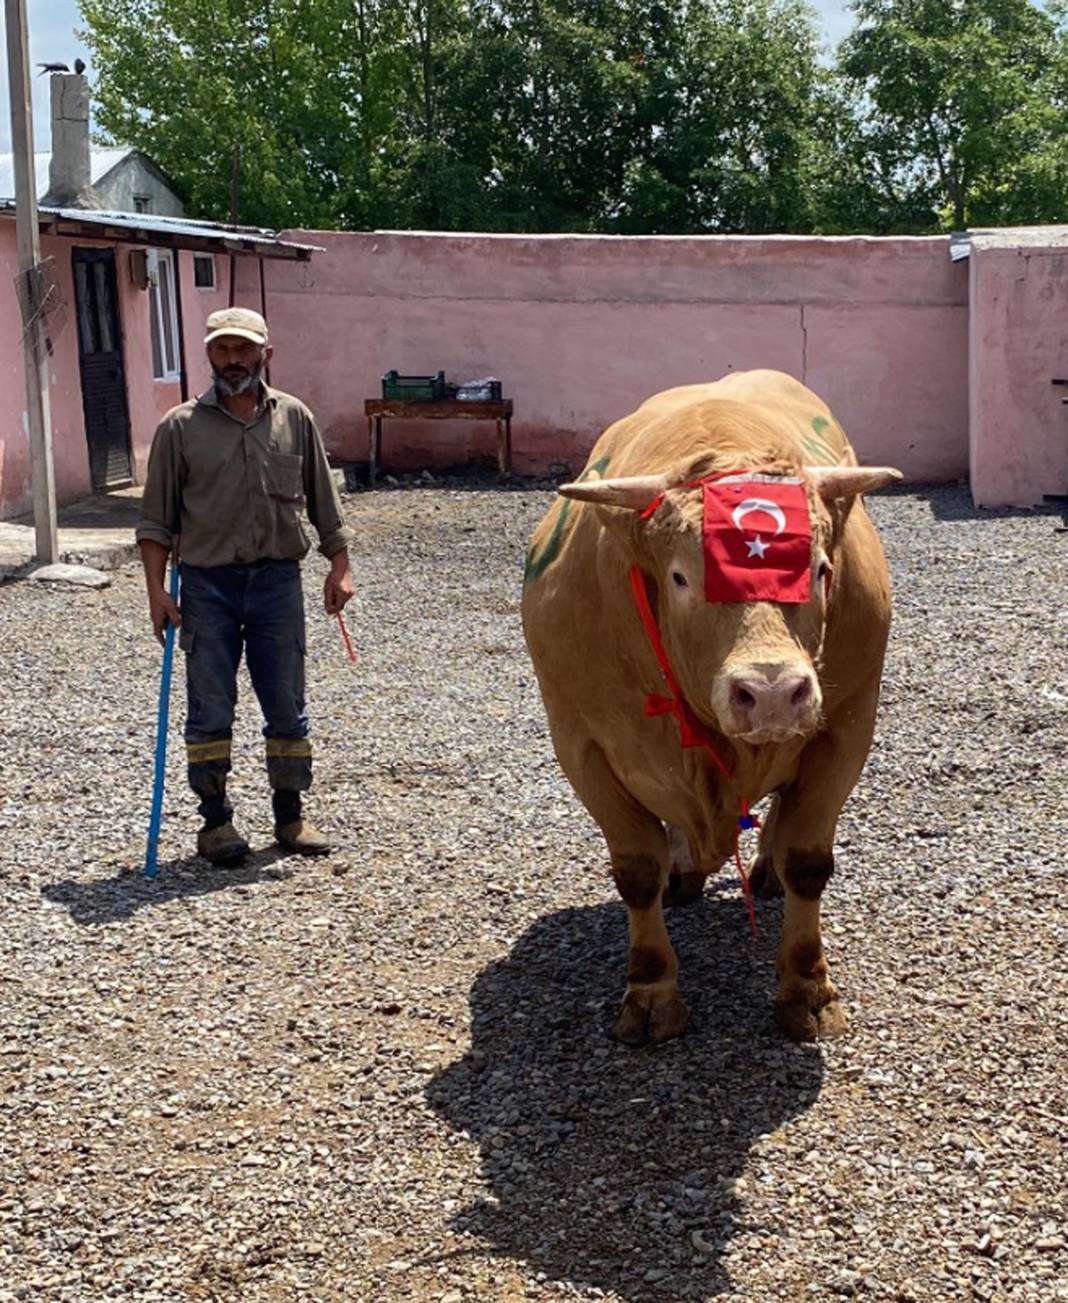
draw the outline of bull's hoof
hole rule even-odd
[[[692,871],[680,872],[682,873],[670,872],[662,897],[664,906],[684,906],[701,898],[707,875]]]
[[[796,992],[788,999],[775,1001],[775,1019],[780,1028],[794,1042],[810,1042],[833,1039],[845,1033],[848,1023],[846,1013],[836,992],[832,991],[827,1002],[814,1004],[808,996],[801,992]]]
[[[677,992],[655,996],[650,993],[637,994],[631,991],[624,998],[623,1005],[613,1029],[614,1037],[624,1043],[632,1045],[662,1042],[678,1036],[685,1030],[689,1019],[688,1009]]]
[[[751,892],[756,898],[769,899],[776,897],[781,897],[784,893],[782,885],[775,870],[770,856],[757,856],[750,866],[748,875]]]

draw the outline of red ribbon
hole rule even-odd
[[[714,747],[711,736],[686,703],[671,667],[654,614],[649,603],[644,576],[640,568],[634,564],[628,573],[639,615],[669,692],[670,696],[653,693],[647,694],[644,712],[649,719],[672,713],[679,724],[682,748],[702,747],[729,786],[733,786],[732,774]],[[734,836],[734,856],[742,887],[752,933],[756,935],[758,930],[750,885],[742,864],[740,850],[740,831],[742,827],[760,827],[760,820],[751,813],[746,799],[739,795],[739,817]]]

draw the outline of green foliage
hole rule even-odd
[[[858,28],[842,47],[837,68],[821,67],[811,12],[801,0],[80,0],[96,71],[96,117],[107,138],[143,148],[169,172],[193,213],[226,219],[235,146],[241,153],[239,221],[278,227],[398,228],[653,233],[934,230],[940,223],[1063,220],[1068,170],[1064,113],[1068,98],[1068,64],[1060,14],[1021,0],[855,0]]]
[[[823,234],[869,233],[882,235],[926,233],[937,229],[936,195],[921,179],[900,165],[900,153],[892,136],[863,126],[857,119],[853,102],[847,98],[842,82],[829,75],[819,93],[816,143],[807,160],[806,182],[813,209],[813,230]]]
[[[81,8],[100,77],[95,89],[97,120],[109,138],[145,148],[173,178],[192,211],[223,220],[228,215],[234,148],[240,146],[240,220],[270,226],[330,225],[348,210],[354,222],[373,224],[387,217],[392,206],[389,154],[403,147],[401,116],[408,97],[408,61],[398,57],[395,36],[404,15],[402,0],[82,0]]]
[[[840,49],[840,71],[865,107],[863,142],[882,156],[897,187],[932,198],[944,224],[957,228],[976,223],[1041,221],[1064,217],[1064,95],[1056,81],[1064,64],[1064,33],[1061,13],[1024,0],[854,0],[858,26]]]

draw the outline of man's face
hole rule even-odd
[[[273,351],[270,346],[261,345],[237,335],[224,335],[207,344],[207,355],[213,371],[217,388],[225,397],[249,392],[259,384],[265,364],[269,361]]]

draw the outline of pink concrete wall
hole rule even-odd
[[[57,498],[60,504],[78,499],[91,491],[79,368],[78,341],[71,256],[74,246],[109,247],[108,242],[44,237],[41,256],[52,259],[66,309],[66,322],[54,338],[54,350],[49,362],[49,390]],[[132,245],[115,247],[120,319],[131,430],[132,470],[135,481],[143,480],[153,433],[161,416],[180,401],[180,384],[153,379],[150,325],[150,295],[131,283],[129,258]],[[0,313],[0,373],[4,381],[0,395],[0,518],[8,518],[32,510],[29,440],[26,425],[21,325],[13,290],[9,288],[7,309]],[[216,255],[216,290],[198,290],[194,285],[192,253],[179,253],[189,394],[196,395],[210,384],[210,372],[202,343],[205,316],[228,301],[229,259]],[[11,287],[17,271],[15,223],[3,220],[0,224],[0,274],[4,286]]]
[[[568,237],[299,232],[292,236],[326,247],[310,264],[268,263],[269,309],[277,352],[273,380],[311,403],[336,458],[361,462],[368,455],[363,399],[380,394],[380,376],[390,367],[419,374],[444,369],[451,381],[494,373],[515,402],[514,445],[518,472],[545,471],[553,462],[578,466],[601,429],[658,390],[750,367],[778,367],[805,381],[831,404],[865,460],[898,465],[910,479],[954,479],[967,473],[967,271],[950,262],[945,239]],[[493,423],[386,422],[383,459],[387,468],[453,463],[494,453]],[[258,303],[252,262],[242,269],[240,302]]]
[[[21,319],[14,288],[18,267],[15,224],[0,221],[0,275],[8,302],[0,315],[0,356],[5,384],[0,392],[0,516],[9,516],[32,509],[31,460],[26,408]],[[52,257],[60,293],[67,306],[65,323],[58,331],[53,324],[53,352],[48,362],[48,369],[56,492],[61,501],[82,495],[88,482],[88,451],[85,443],[78,364],[77,324],[73,308],[73,289],[69,243],[47,239],[42,241],[42,258]]]
[[[216,285],[215,289],[199,289],[194,284],[193,253],[183,251],[180,255],[185,346],[189,396],[196,397],[211,385],[211,373],[203,343],[206,319],[213,312],[227,305],[229,300],[229,257],[221,254],[214,255]]]
[[[981,506],[1030,506],[1041,502],[1044,494],[1068,494],[1068,408],[1060,401],[1068,395],[1068,388],[1052,386],[1051,379],[1068,377],[1068,248],[983,248],[979,245],[970,254],[970,479],[974,501]]]
[[[179,383],[153,379],[149,293],[133,287],[128,272],[128,246],[117,250],[129,406],[135,482],[143,482],[153,435],[160,419],[168,410],[182,401]],[[193,253],[179,251],[183,326],[189,397],[194,397],[209,386],[211,378],[203,344],[205,319],[210,313],[228,302],[229,260],[221,255],[215,255],[216,289],[198,289],[194,284]]]
[[[25,420],[25,385],[22,355],[20,315],[12,286],[18,267],[14,224],[0,223],[0,295],[4,296],[0,313],[0,518],[6,504],[12,504],[9,514],[31,503],[30,464],[30,449]]]

